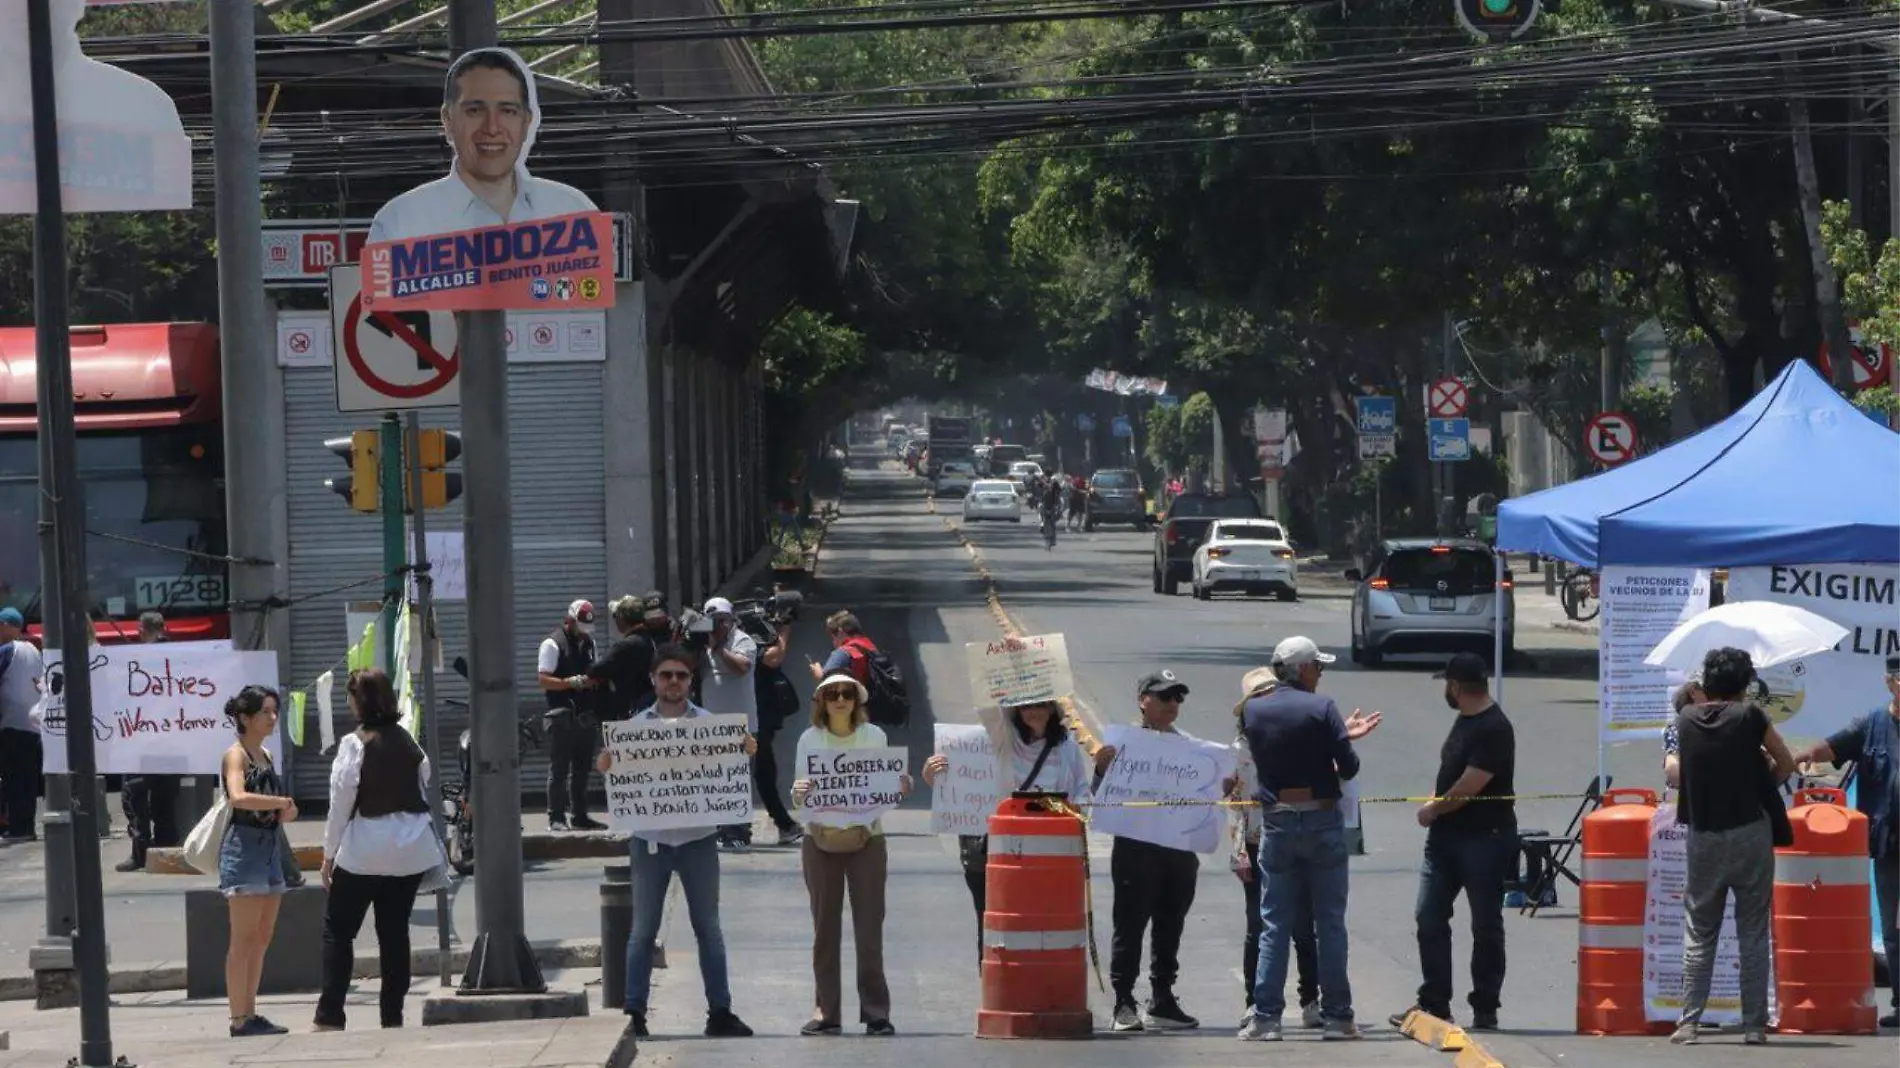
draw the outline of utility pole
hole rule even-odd
[[[1834,387],[1844,393],[1853,390],[1852,346],[1835,274],[1823,242],[1821,223],[1821,203],[1813,151],[1808,103],[1806,97],[1797,89],[1789,103],[1799,199],[1823,334],[1829,354]]]
[[[402,424],[395,412],[385,412],[381,421],[378,436],[378,482],[383,544],[383,598],[378,627],[383,639],[383,670],[393,681],[399,673],[396,658],[398,609],[406,594],[404,542],[405,476]],[[419,477],[412,492],[420,512],[421,489]]]
[[[52,0],[29,0],[27,25],[36,194],[33,258],[39,433],[47,463],[40,473],[41,494],[51,500],[54,551],[50,576],[58,587],[58,618],[43,617],[68,669],[62,672],[67,723],[66,756],[71,788],[72,865],[75,895],[73,948],[79,983],[80,1053],[75,1063],[86,1068],[109,1068],[112,1062],[103,890],[98,843],[93,708],[88,660],[90,622],[84,536],[84,503],[78,471],[67,293],[70,282],[65,240],[52,27]]]
[[[424,748],[434,766],[428,784],[428,800],[436,840],[445,842],[441,788],[441,764],[435,701],[434,657],[430,645],[433,618],[433,580],[429,562],[426,534],[426,500],[423,485],[422,440],[418,413],[412,409],[407,414],[404,451],[413,506],[412,552],[418,594],[419,642],[410,644],[419,651],[421,682],[420,704],[417,713],[422,719]],[[449,896],[445,887],[435,891],[440,985],[451,986],[451,924]]]
[[[464,438],[466,568],[472,723],[473,808],[483,816],[476,824],[477,935],[459,989],[473,993],[543,993],[548,988],[526,936],[520,815],[520,759],[513,645],[515,623],[511,493],[504,313],[500,311],[457,312],[458,340],[461,356],[462,426],[471,430]],[[475,48],[495,46],[498,39],[495,0],[448,0],[450,52],[458,55]]]
[[[265,648],[265,602],[276,590],[274,566],[266,563],[277,554],[272,528],[277,510],[274,502],[260,497],[281,479],[281,466],[251,431],[258,414],[275,404],[268,361],[275,344],[269,330],[263,281],[254,8],[250,0],[209,0],[217,259],[227,501],[228,554],[239,562],[231,566],[232,633],[238,648]]]
[[[1447,537],[1450,533],[1455,487],[1456,464],[1452,462],[1441,462],[1435,466],[1439,467],[1438,495],[1433,502],[1435,517],[1435,528],[1439,537]],[[1441,348],[1443,378],[1456,378],[1454,350],[1456,343],[1454,318],[1451,311],[1447,309],[1443,312]]]

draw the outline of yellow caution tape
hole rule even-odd
[[[1214,800],[1191,798],[1106,802],[1077,802],[1086,807],[1108,807],[1141,808],[1213,806],[1218,807],[1247,807],[1264,803],[1256,799],[1224,799]],[[1581,800],[1588,795],[1573,793],[1543,793],[1539,794],[1486,795],[1455,799],[1467,802],[1490,801],[1572,800]],[[1434,796],[1384,796],[1359,798],[1359,804],[1396,803],[1422,804],[1454,799]]]

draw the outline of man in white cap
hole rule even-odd
[[[1337,658],[1321,651],[1311,639],[1298,635],[1276,645],[1270,666],[1279,683],[1271,692],[1248,699],[1242,713],[1242,727],[1257,770],[1263,827],[1258,854],[1261,883],[1262,936],[1252,1016],[1239,1035],[1245,1041],[1280,1041],[1290,941],[1310,916],[1316,937],[1323,1039],[1357,1039],[1347,966],[1346,914],[1349,870],[1343,813],[1340,809],[1341,783],[1356,776],[1360,765],[1351,740],[1371,732],[1382,718],[1379,712],[1342,717],[1334,701],[1315,692],[1325,667]]]
[[[704,613],[714,621],[714,629],[704,655],[705,666],[702,670],[701,704],[710,714],[745,714],[749,734],[756,736],[759,728],[755,680],[753,674],[760,657],[758,642],[738,624],[732,603],[724,597],[714,597],[705,602]],[[719,847],[735,852],[748,852],[751,844],[750,824],[720,827]]]
[[[595,614],[592,603],[584,599],[571,602],[561,627],[544,639],[538,651],[538,679],[549,706],[544,716],[549,750],[547,808],[550,830],[602,830],[606,826],[586,815],[588,781],[600,743],[592,690],[595,684],[587,675],[596,660],[596,647],[591,635]]]

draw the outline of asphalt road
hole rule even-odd
[[[891,735],[921,763],[935,722],[974,722],[962,646],[997,636],[976,558],[994,575],[1004,608],[1026,632],[1064,632],[1074,663],[1079,700],[1098,721],[1130,721],[1135,678],[1156,667],[1173,668],[1192,688],[1181,726],[1203,738],[1230,738],[1240,676],[1289,634],[1304,633],[1341,657],[1322,684],[1346,708],[1382,709],[1386,723],[1360,746],[1368,797],[1428,793],[1448,718],[1431,659],[1392,658],[1377,672],[1348,664],[1345,585],[1309,575],[1299,603],[1159,596],[1149,591],[1148,536],[1124,529],[1062,535],[1054,551],[1044,550],[1034,526],[983,526],[969,532],[974,554],[959,539],[953,506],[937,515],[913,477],[860,460],[841,517],[828,536],[795,645],[794,664],[825,652],[820,621],[831,609],[851,607],[911,678],[914,720]],[[1038,1047],[1036,1059],[1060,1064],[1244,1063],[1446,1065],[1451,1059],[1396,1035],[1383,1018],[1411,1003],[1418,976],[1411,913],[1422,834],[1409,803],[1376,803],[1364,811],[1368,855],[1355,859],[1349,918],[1355,1005],[1369,1039],[1344,1049],[1292,1030],[1287,1044],[1266,1054],[1232,1039],[1243,1001],[1239,970],[1244,920],[1239,887],[1220,856],[1205,858],[1183,952],[1182,1001],[1204,1021],[1197,1035],[1117,1037],[1085,1046]],[[898,1027],[906,1060],[962,1064],[1021,1064],[1018,1046],[967,1041],[978,995],[972,910],[950,848],[927,832],[927,791],[892,817],[887,956]],[[1565,885],[1561,907],[1530,919],[1507,913],[1511,968],[1502,1014],[1508,1032],[1485,1040],[1513,1068],[1708,1062],[1736,1038],[1686,1051],[1644,1039],[1591,1040],[1574,1036],[1575,897]],[[722,863],[725,930],[737,1010],[765,1034],[791,1037],[810,1011],[809,916],[795,851],[763,847]],[[1517,637],[1529,666],[1504,681],[1504,704],[1517,726],[1520,791],[1578,794],[1595,772],[1593,638],[1527,623]],[[114,960],[176,960],[183,950],[181,889],[203,880],[108,874],[109,932]],[[885,1064],[895,1052],[876,1042],[789,1039],[761,1042],[655,1041],[642,1047],[641,1062],[791,1062],[816,1057],[828,1065]],[[599,861],[538,865],[528,873],[527,926],[534,940],[596,935]],[[18,970],[40,923],[36,847],[0,854],[0,966]],[[666,927],[675,967],[657,974],[651,1009],[657,1035],[697,1035],[704,1007],[688,925],[679,914]],[[1776,1038],[1806,1065],[1892,1066],[1897,1050],[1892,1036],[1873,1040]],[[1610,753],[1607,766],[1620,785],[1658,784],[1658,754],[1644,745]],[[1572,799],[1523,803],[1519,824],[1562,829],[1577,805]],[[1107,951],[1110,888],[1101,863],[1094,879],[1098,944]],[[460,937],[473,932],[473,893],[459,896],[453,913]],[[432,937],[433,915],[424,908],[416,918],[418,940]],[[788,767],[796,730],[779,737],[780,756]],[[846,967],[846,1020],[857,1011]],[[1099,1019],[1109,999],[1094,992]]]

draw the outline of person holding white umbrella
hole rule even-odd
[[[1734,647],[1711,650],[1703,661],[1701,679],[1707,702],[1685,706],[1677,716],[1681,789],[1677,820],[1688,827],[1685,908],[1683,1009],[1671,1043],[1696,1044],[1712,980],[1717,939],[1730,893],[1735,898],[1735,922],[1740,951],[1740,987],[1745,1045],[1766,1044],[1770,963],[1769,929],[1773,891],[1775,834],[1766,805],[1781,805],[1773,788],[1795,770],[1792,754],[1760,706],[1744,698],[1756,671],[1748,653]]]
[[[1874,709],[1838,733],[1797,753],[1794,759],[1801,764],[1827,761],[1839,766],[1852,760],[1857,768],[1856,807],[1869,818],[1869,851],[1873,859],[1875,899],[1890,974],[1900,967],[1900,932],[1895,931],[1900,915],[1900,802],[1896,802],[1896,783],[1900,778],[1900,656],[1889,656],[1885,662],[1885,682],[1891,698],[1884,709]],[[1893,983],[1891,1011],[1878,1021],[1880,1028],[1900,1028],[1900,983]]]

